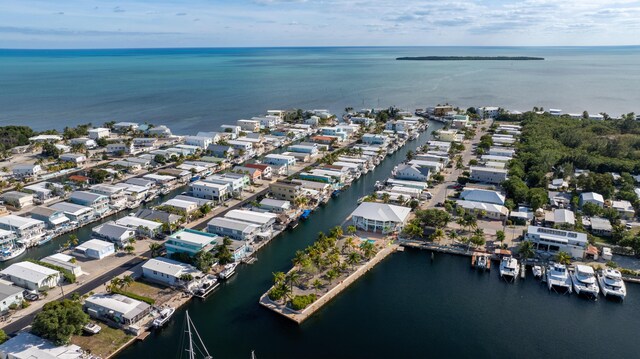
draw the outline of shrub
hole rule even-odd
[[[9,305],[9,309],[14,310],[16,310],[18,307],[19,306],[15,303],[11,303],[13,304]]]
[[[285,295],[285,291],[281,288],[274,288],[270,290],[268,294],[269,298],[274,301],[278,301],[282,299]]]
[[[69,283],[75,283],[76,281],[76,276],[70,271],[61,267],[40,261],[31,259],[26,259],[26,260],[39,265],[45,267],[58,271],[61,273],[65,281]]]
[[[150,305],[154,305],[155,304],[155,300],[151,298],[133,293],[115,288],[111,290],[112,293],[119,294],[126,296],[130,298],[138,300],[146,303]]]
[[[311,294],[307,295],[303,295],[295,296],[291,301],[291,305],[294,310],[301,310],[305,308],[311,304],[316,300],[316,295],[314,294]]]
[[[22,301],[21,306],[22,309],[24,309],[28,308],[31,304],[27,301]]]

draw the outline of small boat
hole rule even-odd
[[[479,257],[478,255],[476,262],[476,266],[478,269],[485,270],[487,267],[488,258],[484,255],[480,255]]]
[[[156,328],[158,328],[164,326],[175,312],[175,308],[171,307],[169,307],[160,311],[160,312],[159,316],[154,319],[152,325]]]
[[[611,297],[618,298],[622,300],[626,297],[626,286],[622,278],[621,273],[617,270],[608,268],[599,272],[597,275],[598,282],[603,294],[606,297]]]
[[[84,332],[86,332],[92,334],[97,334],[101,331],[102,327],[95,323],[89,323],[82,327]]]
[[[219,274],[219,278],[224,280],[229,278],[235,274],[235,270],[237,266],[237,263],[233,262],[235,263],[230,263],[225,265],[224,269]]]
[[[304,220],[308,219],[308,218],[312,212],[312,210],[306,209],[308,210],[304,210],[300,216],[301,221],[302,220]]]
[[[38,246],[43,245],[49,242],[53,239],[53,235],[49,235],[44,237],[39,241],[37,242]]]
[[[201,283],[198,287],[194,289],[194,295],[200,298],[204,298],[216,288],[219,286],[218,279],[213,275],[207,275],[201,282]]]
[[[559,290],[565,293],[572,293],[572,283],[567,269],[565,265],[558,263],[554,263],[549,266],[546,272],[548,289],[556,291]]]
[[[509,281],[515,281],[518,275],[520,268],[516,259],[512,257],[508,256],[509,257],[503,257],[501,261],[499,271],[501,277]]]
[[[590,298],[596,299],[598,295],[600,290],[596,281],[595,273],[592,267],[583,265],[576,265],[574,270],[571,274],[571,278],[573,283],[573,288],[575,292],[579,295],[584,295]]]
[[[534,278],[542,278],[543,273],[542,271],[542,267],[538,265],[534,265],[532,268],[532,273],[533,271]]]

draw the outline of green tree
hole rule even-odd
[[[422,223],[427,226],[432,227],[441,228],[445,227],[450,222],[451,218],[450,214],[445,211],[438,209],[429,209],[425,210],[420,210],[416,211],[416,218]]]
[[[571,257],[569,253],[562,251],[561,251],[556,254],[555,259],[558,263],[566,265],[570,264],[571,260]]]
[[[75,302],[70,300],[47,302],[43,308],[36,316],[32,324],[32,329],[33,333],[43,338],[48,339],[59,345],[65,345],[69,343],[72,335],[79,335],[82,331],[82,327],[89,322],[89,316],[82,311],[82,306],[79,302]]]
[[[211,252],[207,251],[198,251],[193,257],[193,263],[196,268],[205,273],[208,273],[215,261],[215,257]],[[221,260],[221,264],[225,264]]]
[[[357,232],[357,230],[356,226],[352,225],[351,225],[347,227],[347,233],[352,236]]]
[[[541,208],[548,202],[548,195],[546,190],[542,188],[531,188],[528,193],[528,199],[531,206],[534,210]]]
[[[149,246],[149,248],[151,252],[151,257],[155,257],[159,256],[163,249],[163,248],[162,244],[158,243],[150,243]]]
[[[596,204],[591,202],[587,202],[582,205],[582,211],[585,215],[590,216],[597,216],[602,213],[602,208]]]
[[[431,234],[430,239],[432,241],[437,243],[441,241],[445,236],[445,234],[444,230],[440,228],[436,228],[436,230]]]
[[[5,342],[9,339],[8,335],[6,334],[4,330],[0,329],[0,344],[1,344]]]

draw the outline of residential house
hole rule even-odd
[[[228,145],[216,144],[212,144],[207,147],[207,151],[213,155],[214,156],[222,158],[230,158],[235,156],[236,152],[236,150],[232,147]]]
[[[101,215],[105,213],[109,210],[109,197],[101,194],[84,191],[75,191],[70,194],[69,199],[72,203],[93,208],[97,215]]]
[[[256,120],[248,120],[242,119],[237,121],[237,126],[239,126],[242,131],[255,132],[259,132],[260,130],[260,121]]]
[[[67,270],[76,276],[82,275],[83,273],[81,266],[75,261],[74,257],[61,253],[56,253],[41,259],[41,262],[49,264]]]
[[[504,205],[506,199],[504,195],[496,191],[494,191],[476,188],[471,188],[467,187],[461,192],[460,197],[461,199],[469,201],[478,202],[488,203],[500,205]]]
[[[201,136],[184,136],[184,141],[186,145],[195,146],[202,149],[207,149],[209,145],[213,144],[213,140],[211,137]]]
[[[171,131],[168,127],[164,125],[159,125],[161,126],[157,126],[150,128],[146,131],[148,135],[153,136],[155,136],[163,138],[171,137],[172,136],[172,132]]]
[[[138,210],[135,215],[136,217],[144,219],[153,221],[157,221],[164,224],[173,226],[178,224],[182,220],[181,216],[164,211],[145,208]]]
[[[133,154],[136,152],[133,143],[128,144],[126,143],[109,143],[106,147],[106,152],[110,154],[117,155],[121,155],[126,154],[128,155]]]
[[[155,221],[148,220],[136,217],[133,215],[129,215],[116,220],[115,223],[116,225],[127,227],[136,231],[137,235],[141,236],[145,236],[151,238],[155,238],[158,234],[162,232],[162,223]]]
[[[120,294],[93,294],[84,300],[83,307],[92,319],[93,318],[117,324],[124,328],[131,330],[131,327],[147,316],[151,312],[152,308],[149,304],[143,302]]]
[[[97,147],[97,143],[93,139],[85,138],[76,138],[68,140],[68,143],[73,146],[74,145],[81,145],[85,147],[87,149],[93,149]]]
[[[244,164],[243,168],[244,167],[249,168],[254,168],[260,170],[262,178],[267,179],[271,179],[273,175],[273,170],[271,165],[265,164],[247,163],[249,164]]]
[[[474,181],[495,184],[499,184],[503,182],[507,179],[508,170],[504,169],[492,168],[487,167],[471,166],[470,169],[470,179]]]
[[[632,219],[635,215],[635,210],[633,206],[629,201],[625,200],[614,200],[611,204],[611,208],[615,209],[620,215],[621,218],[626,219]]]
[[[90,192],[108,197],[108,202],[111,207],[119,209],[126,207],[127,199],[125,192],[126,191],[124,187],[108,184],[98,184],[90,187]]]
[[[34,195],[28,193],[13,191],[9,191],[0,195],[0,200],[2,200],[4,204],[12,207],[19,210],[25,207],[30,206],[34,204]]]
[[[241,166],[235,166],[232,171],[235,173],[239,173],[247,175],[250,178],[251,182],[256,182],[262,178],[262,172],[260,169],[251,167]]]
[[[285,213],[291,210],[292,206],[290,201],[286,200],[282,200],[267,198],[265,198],[260,201],[259,206],[260,209],[263,209],[273,213]]]
[[[372,202],[363,202],[351,214],[351,221],[358,229],[370,232],[386,234],[401,230],[407,222],[410,214],[411,208],[382,203]]]
[[[175,253],[185,253],[192,256],[201,251],[211,251],[217,243],[218,236],[214,234],[202,232],[190,229],[183,229],[171,235],[165,243],[168,257]]]
[[[14,263],[0,272],[5,278],[20,287],[30,290],[47,290],[57,286],[61,279],[61,275],[58,271],[27,261]]]
[[[12,172],[15,177],[20,179],[29,178],[34,178],[43,173],[44,172],[40,165],[36,164],[20,164],[16,165],[12,168]]]
[[[135,131],[139,129],[139,125],[138,123],[130,122],[118,122],[113,125],[113,130],[116,132],[123,133],[133,131]]]
[[[66,153],[59,156],[59,160],[63,161],[64,162],[70,162],[76,165],[76,166],[80,166],[86,163],[87,162],[87,158],[84,154],[78,153]]]
[[[269,184],[269,189],[273,197],[277,199],[293,201],[301,195],[301,185],[297,183],[288,182],[280,181],[276,181],[276,182]]]
[[[79,205],[73,203],[65,202],[60,202],[47,207],[57,211],[63,212],[65,216],[69,218],[69,220],[77,222],[79,224],[83,224],[92,220],[95,216],[95,210],[91,207]]]
[[[205,181],[197,181],[189,184],[189,193],[193,196],[198,198],[209,199],[216,201],[223,201],[229,198],[231,193],[230,189],[230,185],[226,183],[216,183]]]
[[[97,239],[91,239],[91,240],[84,242],[79,245],[73,250],[73,254],[82,256],[87,258],[100,260],[108,256],[115,254],[115,247],[114,243],[101,240]]]
[[[579,203],[580,207],[584,206],[584,204],[588,203],[592,203],[602,208],[604,207],[604,199],[602,195],[598,193],[592,192],[584,192],[580,194]]]
[[[575,225],[575,217],[574,213],[570,210],[566,209],[554,209],[553,211],[545,213],[545,226],[552,227],[558,226],[561,227],[569,226],[573,228]]]
[[[128,245],[131,239],[135,239],[136,234],[136,230],[123,225],[119,225],[112,221],[102,224],[97,226],[92,229],[93,234],[99,237],[110,241],[121,247]]]
[[[504,220],[509,214],[509,210],[505,206],[491,203],[478,202],[466,200],[456,200],[456,206],[463,208],[465,212],[478,216],[481,216],[488,219],[499,220]]]
[[[185,215],[188,215],[197,210],[198,208],[197,204],[189,201],[179,200],[174,198],[167,201],[161,204],[160,207],[170,207]]]
[[[134,147],[141,148],[148,148],[146,149],[154,148],[156,147],[158,143],[158,139],[153,137],[138,137],[133,139],[133,143]]]
[[[223,217],[215,217],[208,222],[207,227],[207,232],[215,234],[224,237],[228,237],[235,240],[246,241],[253,241],[260,231],[260,227],[259,225],[240,220]]]
[[[4,314],[8,312],[12,307],[18,307],[24,302],[23,293],[24,289],[16,286],[3,283],[0,283],[0,314]],[[0,347],[0,353],[2,352],[1,345]]]
[[[150,281],[173,287],[180,287],[188,290],[197,283],[193,279],[204,277],[204,274],[193,266],[188,264],[161,257],[157,257],[148,260],[142,267],[142,272],[144,279]]]
[[[10,214],[0,217],[0,229],[15,232],[19,243],[29,246],[36,244],[46,233],[45,228],[45,222],[35,219],[17,216],[17,215]]]
[[[596,217],[592,217],[589,219],[591,231],[594,235],[601,236],[610,237],[613,232],[613,228],[609,220],[605,218]]]
[[[85,357],[84,351],[79,346],[72,344],[59,346],[50,341],[37,336],[26,331],[21,331],[0,345],[0,358],[5,359],[80,359]]]
[[[96,140],[102,138],[108,138],[110,135],[110,130],[107,128],[94,128],[88,130],[88,137],[91,139]]]
[[[70,220],[63,212],[55,209],[42,206],[39,206],[32,209],[29,214],[30,214],[31,218],[41,221],[43,221],[48,229],[60,229],[68,225]]]
[[[271,232],[276,221],[278,217],[276,214],[270,213],[259,212],[246,210],[241,210],[235,209],[231,210],[224,215],[225,218],[232,219],[249,223],[254,224],[259,226],[261,232],[267,233]]]
[[[389,139],[387,136],[379,134],[370,134],[368,133],[363,135],[361,139],[363,143],[373,145],[385,145],[388,143]]]

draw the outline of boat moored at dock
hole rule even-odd
[[[549,290],[560,291],[564,293],[572,293],[572,285],[570,277],[566,266],[562,264],[558,263],[552,263],[547,269],[546,278],[547,276],[547,285]]]
[[[508,256],[502,258],[500,265],[500,276],[508,281],[514,281],[518,276],[520,268],[516,259],[512,257]]]
[[[224,269],[219,273],[219,278],[225,280],[229,278],[235,274],[235,270],[238,264],[238,263],[233,262],[235,263],[230,263],[225,265]]]
[[[152,324],[155,328],[159,328],[163,326],[169,321],[171,317],[175,312],[175,308],[171,307],[167,307],[169,308],[165,308],[160,311],[159,316],[154,319]]]
[[[584,295],[591,298],[596,299],[600,291],[598,286],[593,268],[589,266],[583,265],[576,265],[574,269],[571,273],[571,279],[573,283],[573,290],[577,293],[575,294]]]
[[[608,268],[600,271],[597,275],[598,283],[602,292],[605,297],[610,297],[617,298],[623,300],[626,296],[626,286],[622,278],[621,273],[617,270]]]

